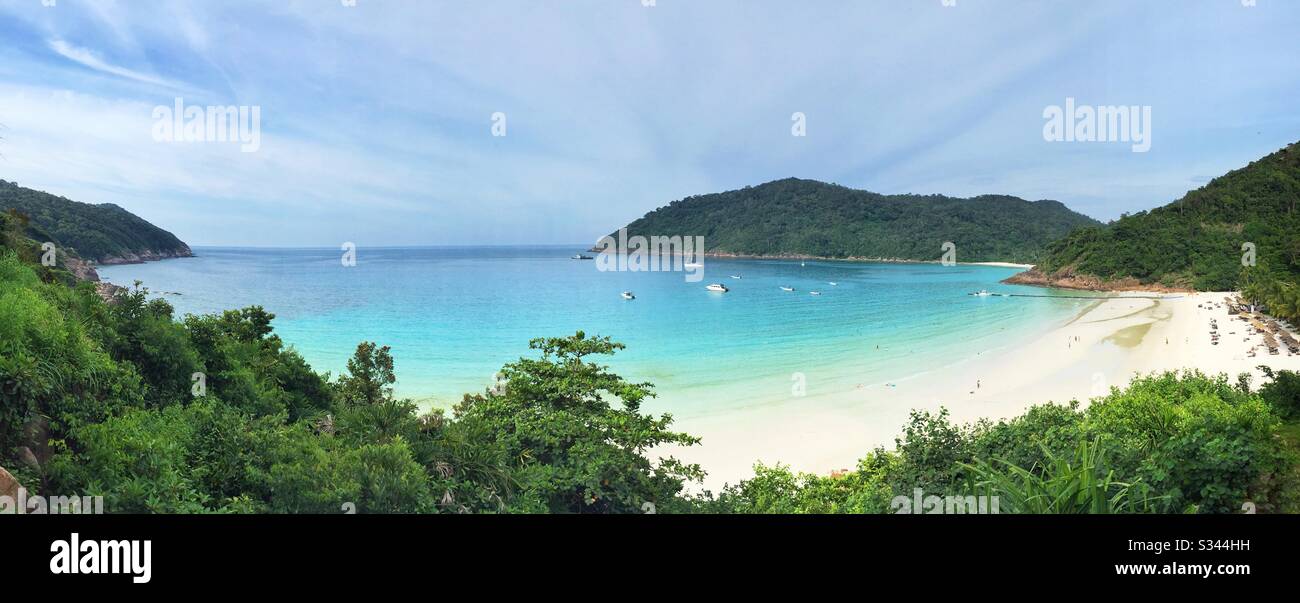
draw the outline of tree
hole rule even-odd
[[[119,295],[109,310],[113,331],[108,346],[114,359],[131,363],[149,385],[148,398],[153,406],[162,406],[189,401],[192,397],[192,374],[204,370],[183,326],[173,321],[173,307],[162,299],[149,299],[147,290],[137,281],[133,290]]]
[[[344,404],[355,405],[375,405],[392,398],[392,384],[396,382],[394,371],[394,363],[389,346],[378,347],[374,342],[363,342],[358,345],[353,357],[347,363],[348,374],[340,376],[338,386],[340,398]]]
[[[663,445],[697,445],[698,438],[670,431],[671,415],[656,417],[639,412],[643,399],[654,396],[648,383],[632,383],[609,371],[607,367],[587,361],[588,356],[612,354],[625,347],[605,337],[588,337],[580,330],[573,337],[534,339],[529,348],[541,351],[541,358],[524,358],[503,367],[504,385],[479,395],[467,395],[456,409],[459,427],[480,433],[505,452],[524,491],[540,499],[546,510],[554,512],[638,512],[666,507],[679,495],[686,482],[702,480],[704,474],[697,465],[686,465],[671,457],[651,461],[651,448]]]

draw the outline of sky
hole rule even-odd
[[[1300,1],[1279,0],[1026,1],[1022,0],[354,0],[0,0],[0,178],[85,202],[118,204],[197,246],[490,245],[589,242],[673,200],[791,177],[811,178],[882,193],[1001,194],[1056,201],[1101,220],[1162,205],[1218,176],[1300,139]],[[1044,111],[1069,99],[1080,105],[1150,107],[1150,150],[1139,153],[1123,142],[1045,140]],[[172,107],[180,97],[183,107],[234,106],[259,113],[257,150],[230,141],[186,142],[160,136],[158,107]],[[803,114],[804,136],[794,136],[795,113]]]

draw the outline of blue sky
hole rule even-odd
[[[188,1],[0,0],[0,178],[87,202],[115,202],[195,244],[281,246],[493,244],[587,242],[674,199],[795,176],[887,193],[1010,194],[1032,199],[1055,199],[1099,219],[1153,207],[1300,138],[1300,1],[1264,0],[1245,8],[1240,0],[1065,1],[961,0],[946,8],[940,0],[658,0],[649,8],[639,0],[368,0]],[[1127,144],[1046,142],[1042,111],[1068,97],[1086,105],[1151,105],[1152,149],[1134,154]],[[178,97],[190,104],[260,106],[261,147],[243,154],[237,144],[155,142],[153,109]],[[807,137],[790,136],[792,113],[807,115]],[[492,137],[492,113],[506,114],[507,136]]]

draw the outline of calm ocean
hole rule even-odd
[[[178,316],[260,304],[276,315],[275,330],[320,371],[340,372],[359,341],[374,341],[393,348],[399,380],[398,394],[447,407],[463,394],[490,386],[500,365],[527,354],[530,338],[586,333],[608,335],[629,347],[608,362],[628,379],[653,382],[661,397],[646,409],[693,416],[788,397],[797,381],[806,384],[808,395],[906,379],[1011,344],[1069,319],[1084,306],[1081,300],[968,296],[974,290],[1044,294],[1040,289],[999,284],[1017,269],[986,266],[706,259],[703,282],[687,282],[682,272],[600,272],[594,262],[569,259],[586,245],[535,247],[429,248],[359,248],[355,266],[344,267],[337,249],[195,248],[196,258],[100,268],[102,278],[125,286],[138,279],[175,306]],[[707,283],[722,282],[732,290],[724,295],[704,290]],[[623,290],[634,291],[636,300],[622,300]]]

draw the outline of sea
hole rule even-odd
[[[1084,308],[1084,300],[1051,297],[1042,289],[1000,283],[1019,268],[963,264],[705,258],[700,281],[688,271],[603,271],[604,262],[571,259],[589,245],[550,246],[358,248],[352,260],[339,248],[194,248],[195,257],[98,268],[102,279],[127,287],[137,280],[175,308],[177,317],[258,305],[275,314],[274,331],[319,371],[340,374],[359,342],[370,341],[391,347],[398,377],[396,392],[425,406],[448,408],[465,394],[491,388],[502,365],[530,355],[529,340],[583,333],[610,337],[627,348],[600,361],[631,381],[652,383],[658,396],[644,408],[681,417],[700,416],[789,399],[913,379],[984,353],[995,353],[1068,321]],[[710,282],[727,286],[725,294],[706,290]],[[972,296],[981,289],[1000,295]]]

